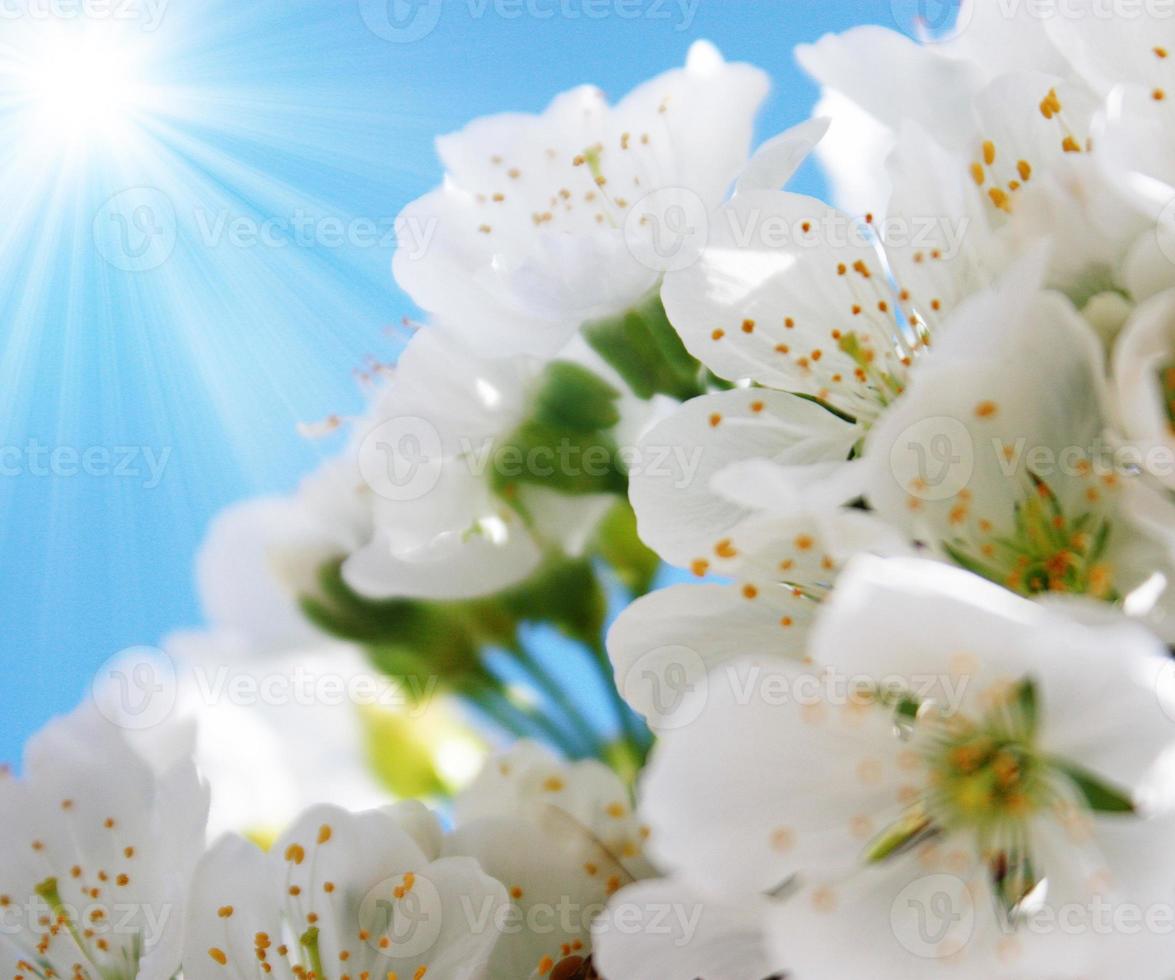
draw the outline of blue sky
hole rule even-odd
[[[771,73],[775,85],[759,130],[764,138],[806,117],[817,93],[793,62],[793,45],[862,22],[896,26],[890,0],[609,0],[444,0],[414,23],[403,19],[426,0],[386,10],[383,0],[118,0],[63,8],[128,13],[101,26],[119,44],[119,56],[72,50],[82,24],[45,18],[46,0],[5,0],[0,28],[0,448],[0,622],[2,626],[0,759],[15,758],[23,741],[50,716],[76,704],[96,667],[124,647],[154,643],[172,629],[200,624],[191,563],[208,521],[220,507],[246,496],[287,490],[334,445],[304,441],[295,425],[358,408],[362,400],[352,374],[366,356],[387,357],[395,350],[385,330],[413,309],[390,278],[391,243],[383,233],[402,206],[440,180],[432,138],[487,112],[540,109],[557,91],[591,81],[616,98],[649,75],[681,63],[691,40],[713,39],[729,58],[754,62]],[[97,93],[111,91],[111,77],[126,118],[111,119]],[[415,41],[396,34],[396,23],[432,27]],[[797,188],[822,193],[819,175],[806,171]],[[335,231],[347,226],[365,231],[341,245]]]

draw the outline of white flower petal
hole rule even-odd
[[[487,762],[481,773],[454,801],[454,813],[459,827],[482,821],[500,819],[519,820],[562,836],[569,827],[578,829],[573,838],[589,838],[600,842],[619,857],[636,856],[640,849],[641,831],[631,806],[628,789],[612,769],[594,759],[567,764],[543,746],[525,740],[517,743],[507,752]]]
[[[698,976],[731,980],[762,980],[777,973],[766,953],[762,926],[747,904],[725,906],[672,879],[638,883],[623,890],[610,902],[607,912],[597,921],[594,933],[594,964],[602,976],[628,978],[635,980],[695,980]]]
[[[742,193],[713,216],[710,241],[696,264],[667,275],[661,292],[667,315],[691,353],[720,377],[735,381],[747,378],[772,388],[819,396],[854,415],[864,403],[876,410],[878,398],[858,375],[860,364],[844,349],[843,338],[853,335],[876,359],[876,370],[902,374],[901,355],[894,350],[901,332],[897,319],[898,297],[892,290],[866,224],[811,198],[774,190]]]
[[[815,601],[794,594],[792,588],[765,583],[749,598],[745,586],[707,584],[670,586],[643,597],[625,609],[608,634],[608,648],[613,665],[616,685],[631,706],[657,729],[671,730],[689,722],[689,716],[700,707],[695,695],[709,686],[708,671],[746,654],[799,660],[805,655],[808,627],[817,609]]]
[[[901,746],[893,737],[893,719],[843,700],[815,673],[787,667],[781,660],[742,660],[715,671],[682,710],[695,720],[662,735],[642,784],[642,812],[652,827],[649,848],[655,860],[706,894],[731,898],[777,890],[796,872],[810,866],[849,868],[867,842],[900,812],[900,793],[911,776],[896,763]]]
[[[626,215],[644,195],[662,188],[687,188],[709,209],[719,203],[745,161],[749,149],[754,115],[767,90],[766,77],[751,66],[725,63],[711,44],[692,47],[686,66],[648,81],[611,108],[599,90],[585,86],[559,96],[541,116],[510,114],[477,120],[462,131],[437,141],[448,174],[444,187],[408,207],[398,221],[401,243],[393,264],[398,283],[425,309],[453,323],[466,341],[483,351],[554,354],[586,320],[616,314],[634,305],[656,283],[656,271],[641,264],[626,246],[622,232]]]
[[[1148,84],[1152,82],[1162,59],[1156,58],[1155,48],[1175,48],[1175,29],[1169,16],[1155,16],[1149,11],[1142,12],[1142,17],[1124,16],[1118,10],[1107,16],[1108,11],[1093,0],[1073,0],[1064,16],[1053,16],[1043,19],[1048,36],[1083,78],[1105,95],[1124,82]]]
[[[227,976],[250,976],[257,967],[256,938],[261,932],[270,937],[275,945],[284,941],[279,904],[275,899],[275,886],[270,876],[269,858],[252,843],[232,834],[219,838],[201,860],[191,891],[183,954],[184,975],[195,980],[224,980]],[[226,964],[220,964],[218,954],[225,958]]]
[[[517,926],[506,931],[493,950],[489,974],[490,980],[518,980],[560,959],[563,948],[586,956],[591,950],[591,924],[602,909],[608,895],[607,853],[585,833],[581,839],[555,839],[529,822],[515,819],[488,819],[467,824],[457,829],[446,842],[446,854],[473,857],[487,874],[504,884],[514,908],[511,920]]]
[[[203,846],[209,795],[188,758],[157,774],[134,750],[121,729],[88,704],[43,729],[26,747],[23,778],[0,778],[0,819],[9,844],[0,852],[0,895],[4,896],[5,941],[26,961],[64,976],[80,961],[95,971],[108,971],[146,980],[165,980],[179,969],[184,908],[190,876]],[[46,932],[41,921],[43,916],[65,917],[66,927]]]
[[[188,925],[186,972],[209,979],[256,977],[259,962],[269,963],[282,976],[289,976],[295,966],[330,976],[366,974],[439,977],[443,980],[474,980],[482,977],[498,935],[499,916],[505,901],[505,890],[468,858],[444,858],[431,862],[391,814],[380,810],[353,814],[332,806],[318,806],[304,813],[267,856],[235,837],[221,842],[204,858],[196,877]]]
[[[1041,468],[1039,452],[1051,453],[1048,471],[1037,473],[1056,494],[1071,519],[1089,508],[1090,481],[1095,477],[1092,455],[1103,432],[1101,354],[1095,337],[1065,301],[1054,295],[1026,293],[1018,270],[1006,277],[997,289],[971,297],[952,317],[931,361],[916,373],[907,392],[868,435],[866,457],[874,471],[868,496],[871,504],[888,520],[925,533],[931,542],[978,541],[1010,532],[1016,504],[1027,494],[1026,467]],[[1078,474],[1073,454],[1086,457],[1091,469]]]
[[[894,133],[843,94],[833,89],[825,88],[813,111],[814,118],[828,118],[831,123],[828,134],[814,150],[830,186],[832,203],[850,214],[874,213],[879,219],[885,217],[892,189],[884,165],[894,147]]]
[[[736,182],[736,193],[761,190],[780,190],[786,185],[825,136],[829,128],[828,119],[813,118],[790,129],[769,140],[758,148]]]
[[[638,444],[643,465],[631,475],[630,498],[636,511],[641,538],[665,559],[684,567],[709,556],[713,547],[750,513],[712,490],[711,479],[734,462],[762,459],[797,467],[845,460],[859,433],[835,415],[812,402],[785,393],[759,390],[737,390],[692,399],[650,430]]]
[[[355,591],[369,598],[463,599],[492,594],[519,583],[538,568],[543,556],[528,533],[508,533],[504,541],[496,541],[484,533],[475,532],[460,540],[456,534],[437,547],[437,554],[426,554],[407,560],[396,558],[390,535],[380,531],[372,541],[347,559],[343,567],[344,578]]]
[[[901,685],[922,700],[933,700],[955,711],[980,714],[1001,689],[1030,677],[1036,683],[1043,721],[1038,741],[1045,750],[1095,772],[1114,787],[1145,790],[1158,761],[1175,736],[1175,720],[1158,700],[1165,661],[1162,646],[1148,631],[1130,623],[1089,627],[1018,597],[967,572],[921,559],[879,559],[861,556],[844,572],[812,631],[810,651],[815,660],[849,676],[866,676]]]
[[[1114,352],[1113,367],[1114,394],[1118,416],[1125,434],[1147,452],[1159,451],[1159,457],[1166,465],[1153,474],[1175,490],[1175,428],[1162,382],[1164,372],[1175,368],[1175,290],[1167,290],[1138,307],[1119,338]]]
[[[969,61],[944,58],[930,47],[923,47],[895,32],[872,26],[855,28],[839,35],[827,35],[815,44],[798,46],[796,55],[802,67],[826,88],[842,92],[867,112],[896,131],[902,118],[912,118],[947,146],[959,146],[969,137],[971,120],[966,109],[982,83],[982,71]],[[891,70],[896,63],[902,65],[902,71]]]

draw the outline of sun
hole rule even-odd
[[[78,150],[100,143],[119,144],[150,104],[150,89],[141,76],[136,50],[115,32],[100,30],[69,30],[45,25],[25,48],[13,74],[15,95],[27,137],[44,149]]]

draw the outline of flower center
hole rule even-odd
[[[1034,862],[1030,849],[1029,823],[1051,811],[1060,811],[1077,804],[1087,811],[1126,814],[1135,812],[1131,798],[1076,765],[1044,753],[1037,744],[1039,709],[1036,685],[1030,678],[1015,684],[1002,685],[984,698],[991,706],[978,718],[943,713],[932,703],[909,698],[882,698],[880,702],[894,708],[898,733],[910,738],[917,732],[923,744],[920,752],[927,771],[925,786],[900,816],[869,844],[863,860],[874,865],[948,834],[966,834],[982,859],[1003,915],[1010,921],[1020,912],[1026,899],[1045,881],[1044,870]]]
[[[1044,480],[1030,473],[1031,488],[1016,507],[1012,533],[1006,536],[996,535],[990,522],[979,521],[973,542],[945,542],[944,546],[951,558],[965,568],[1027,597],[1053,592],[1086,595],[1112,603],[1120,598],[1114,587],[1112,566],[1104,560],[1111,533],[1111,525],[1104,515],[1092,509],[1074,517],[1069,516],[1055,493]],[[952,517],[956,524],[965,524],[969,517],[966,503],[960,503]],[[1100,491],[1092,485],[1087,490],[1087,499],[1093,504],[1100,498]]]
[[[117,943],[113,949],[109,931],[112,925],[107,906],[95,902],[88,908],[83,916],[64,902],[59,890],[57,877],[49,877],[35,886],[34,892],[47,906],[51,915],[40,923],[46,930],[37,949],[39,955],[47,964],[51,939],[64,932],[68,934],[85,960],[85,964],[76,964],[72,971],[73,980],[87,980],[92,977],[101,980],[127,980],[137,972],[138,962],[139,936],[135,933],[130,944]],[[22,969],[35,975],[50,977],[55,975],[51,968],[44,971],[28,963],[22,963]]]
[[[935,745],[930,757],[931,788],[925,803],[936,824],[946,829],[972,829],[984,834],[993,833],[1008,822],[1021,821],[1041,808],[1048,798],[1046,774],[1047,766],[1037,755],[1030,741],[1008,725],[1014,712],[1000,713],[1000,717],[988,718],[976,724],[965,722],[957,723],[958,734],[948,735]]]

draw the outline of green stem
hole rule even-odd
[[[300,943],[306,950],[312,973],[318,977],[325,977],[319,945],[319,931],[317,926],[311,926],[300,938]]]
[[[582,748],[546,716],[516,704],[495,680],[494,684],[467,684],[460,687],[457,691],[467,702],[488,719],[516,738],[536,738],[549,743],[570,758],[581,758],[584,754]]]
[[[603,759],[604,749],[598,734],[583,714],[580,708],[561,685],[547,670],[521,643],[512,644],[511,650],[520,666],[525,670],[540,692],[545,695],[571,727],[586,750],[585,755]]]
[[[633,750],[638,767],[643,765],[653,744],[652,733],[633,711],[624,699],[615,682],[614,671],[605,646],[601,640],[597,640],[590,646],[594,661],[617,715],[621,732]]]
[[[492,693],[488,691],[477,691],[462,688],[457,690],[462,699],[482,715],[514,737],[525,738],[533,734],[533,730],[517,712],[507,710],[500,704],[496,702]]]
[[[573,760],[589,757],[594,753],[586,749],[574,736],[554,721],[546,714],[533,708],[523,708],[511,702],[508,695],[502,695],[503,701],[512,709],[519,712],[537,731],[541,739],[547,741],[560,750],[564,755]]]

